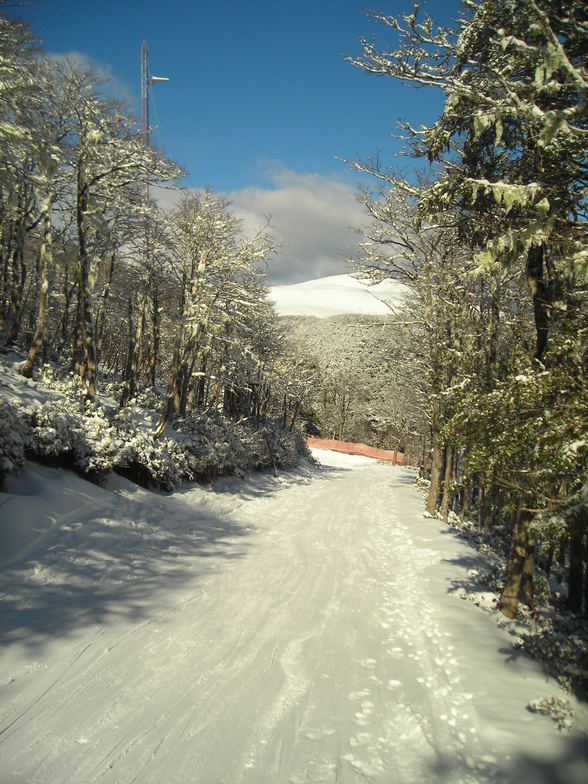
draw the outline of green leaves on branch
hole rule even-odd
[[[588,388],[584,380],[583,349],[587,337],[584,329],[571,333],[549,350],[545,358],[546,364],[536,363],[530,364],[523,358],[519,358],[506,378],[497,382],[491,390],[484,390],[479,383],[472,381],[464,388],[460,399],[455,403],[455,412],[445,426],[445,438],[465,446],[465,472],[468,476],[491,472],[507,506],[516,507],[519,503],[535,513],[557,514],[563,518],[579,504],[586,504],[585,487],[588,470]]]

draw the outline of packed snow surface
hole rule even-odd
[[[561,733],[549,718],[526,710],[533,699],[568,696],[519,650],[493,614],[459,598],[483,558],[436,520],[425,519],[412,471],[338,453],[315,452],[323,468],[305,466],[294,472],[227,480],[206,487],[192,486],[168,496],[151,493],[115,476],[101,489],[65,472],[29,463],[0,497],[2,547],[0,623],[1,655],[0,781],[6,784],[117,782],[209,784],[331,783],[414,784],[489,782],[578,784],[588,780],[582,724],[586,711],[576,703],[576,731]]]
[[[295,284],[275,286],[270,289],[270,298],[274,301],[279,315],[295,315],[325,317],[342,314],[373,315],[390,315],[392,307],[401,305],[407,290],[403,284],[393,280],[386,280],[374,285],[369,285],[348,274],[344,274],[317,279]]]

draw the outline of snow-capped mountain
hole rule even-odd
[[[386,280],[374,285],[368,285],[349,274],[341,274],[317,279],[295,284],[274,286],[270,290],[270,297],[275,303],[279,315],[292,315],[325,317],[342,314],[375,315],[390,315],[390,307],[401,305],[406,293],[406,286],[394,280]]]

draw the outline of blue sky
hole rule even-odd
[[[48,53],[67,55],[95,65],[111,79],[111,92],[126,98],[139,115],[140,49],[143,38],[147,39],[152,74],[170,77],[170,82],[155,86],[150,121],[158,127],[151,138],[188,171],[185,184],[196,189],[207,185],[229,196],[246,221],[254,221],[260,209],[269,209],[278,234],[290,250],[305,225],[322,221],[321,211],[303,209],[309,202],[327,199],[329,220],[323,221],[324,238],[319,240],[320,226],[310,226],[310,238],[318,242],[317,254],[296,257],[288,250],[278,265],[276,276],[283,281],[346,271],[340,259],[351,252],[356,239],[344,221],[360,219],[353,195],[357,179],[337,157],[350,159],[379,150],[390,163],[397,144],[391,137],[398,118],[409,119],[413,125],[433,122],[442,107],[442,95],[364,74],[344,61],[343,54],[358,55],[361,35],[386,44],[386,28],[372,23],[365,14],[370,7],[392,15],[411,10],[410,2],[366,0],[174,0],[158,3],[148,0],[41,0],[19,10]],[[446,22],[458,14],[459,0],[429,0],[426,7],[436,20]],[[342,199],[339,224],[334,218],[338,199]],[[289,199],[295,221],[287,222]],[[15,15],[14,7],[4,12]]]

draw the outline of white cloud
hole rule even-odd
[[[229,201],[231,212],[242,221],[244,233],[251,235],[270,220],[271,234],[281,246],[278,255],[270,259],[268,271],[271,277],[271,285],[294,283],[351,272],[353,268],[345,260],[357,256],[359,235],[353,230],[366,224],[366,216],[356,197],[356,188],[337,179],[309,173],[300,174],[273,163],[268,172],[269,187],[250,187],[223,194]],[[152,194],[164,209],[171,209],[180,200],[182,191],[153,187]]]
[[[251,187],[227,193],[234,213],[243,220],[245,230],[249,232],[260,226],[269,216],[274,235],[283,246],[277,258],[271,261],[270,272],[273,283],[291,283],[349,272],[351,268],[344,259],[356,256],[358,237],[353,229],[365,223],[365,214],[356,199],[356,190],[351,186],[338,180],[315,174],[300,174],[275,165],[269,173],[272,188]]]
[[[93,71],[100,83],[101,92],[107,97],[124,103],[132,108],[137,106],[139,102],[138,97],[139,86],[137,84],[137,94],[134,94],[128,84],[115,77],[110,65],[96,60],[84,53],[74,50],[63,53],[46,53],[46,57],[57,63],[68,63],[76,70],[83,71]]]

